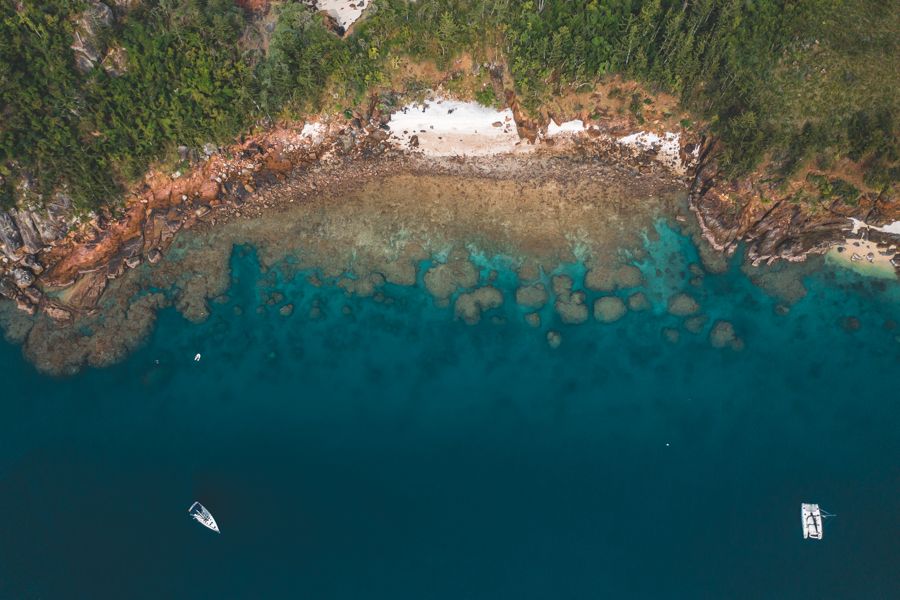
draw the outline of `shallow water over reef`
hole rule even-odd
[[[479,285],[492,284],[504,297],[502,306],[480,311],[476,325],[455,317],[456,291],[443,307],[425,288],[424,273],[447,257],[424,258],[413,287],[386,283],[373,295],[347,295],[334,277],[296,265],[290,256],[263,269],[252,246],[233,248],[228,291],[209,304],[209,319],[191,324],[172,308],[164,309],[144,346],[118,365],[63,379],[40,376],[22,360],[19,348],[0,344],[0,375],[5,391],[0,409],[0,598],[582,598],[586,597],[673,598],[886,598],[898,585],[897,495],[900,490],[900,338],[900,286],[825,267],[804,279],[808,293],[789,308],[756,286],[736,264],[723,274],[693,275],[688,265],[699,261],[691,241],[659,219],[631,262],[644,276],[639,287],[607,293],[581,289],[586,267],[577,260],[536,276],[551,290],[553,274],[569,274],[588,307],[601,295],[627,296],[643,290],[650,306],[609,323],[565,324],[551,301],[540,311],[540,327],[532,327],[514,298],[519,279],[510,256],[475,256]],[[839,517],[826,522],[823,542],[801,540],[799,503],[816,501]],[[668,298],[679,289],[691,294],[707,319],[687,327],[687,318],[668,314]],[[220,537],[191,522],[186,509],[198,499],[218,518]],[[708,337],[717,319],[731,322],[737,342],[715,348]],[[559,348],[547,343],[550,330],[561,335]]]

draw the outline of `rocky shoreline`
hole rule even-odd
[[[741,243],[745,245],[747,258],[753,265],[770,264],[779,260],[794,262],[805,261],[809,255],[823,254],[840,242],[846,242],[855,238],[872,240],[900,274],[900,235],[879,231],[877,227],[864,227],[860,233],[854,225],[853,218],[873,226],[900,221],[900,202],[886,190],[860,194],[853,205],[835,199],[812,210],[796,201],[798,185],[785,190],[776,182],[749,177],[736,181],[726,181],[720,175],[717,158],[719,149],[716,140],[704,140],[691,186],[691,206],[707,242],[718,251],[732,254]]]

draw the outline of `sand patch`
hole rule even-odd
[[[829,249],[825,256],[826,262],[832,264],[847,268],[866,276],[888,279],[897,279],[896,268],[892,262],[892,257],[896,255],[896,250],[887,250],[875,242],[868,240],[849,238],[844,243],[836,244]]]
[[[409,104],[392,115],[388,126],[391,133],[391,139],[397,147],[418,152],[433,157],[472,156],[487,156],[528,150],[533,147],[519,138],[511,108],[499,110],[475,103],[448,99],[439,96],[421,103]]]
[[[345,30],[358,20],[368,5],[370,0],[317,0],[315,5],[317,9],[324,12],[330,16]]]

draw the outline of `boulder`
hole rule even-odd
[[[101,66],[111,77],[118,77],[127,72],[127,52],[125,48],[117,45],[109,49],[102,61]]]
[[[43,299],[43,295],[36,287],[27,287],[20,290],[22,293],[32,304],[39,305]]]
[[[68,214],[55,216],[48,210],[31,212],[31,218],[44,245],[50,244],[64,237],[68,231],[68,226],[66,222]]]
[[[20,265],[32,271],[36,275],[40,275],[44,271],[44,267],[37,259],[34,255],[29,254],[22,257]]]
[[[40,251],[44,245],[39,232],[34,223],[30,211],[22,210],[16,210],[13,214],[21,237],[24,251],[30,254],[34,254]]]
[[[624,303],[620,298],[613,296],[606,296],[596,300],[594,304],[594,315],[597,320],[604,323],[611,323],[620,319],[626,314],[627,310]]]
[[[12,269],[11,274],[14,282],[17,287],[21,289],[30,287],[35,282],[35,277],[33,273],[27,269],[20,267],[16,267]]]
[[[11,278],[2,277],[0,280],[0,296],[4,297],[11,300],[14,300],[20,295],[17,287],[11,279]]]
[[[73,317],[72,312],[67,309],[52,303],[49,303],[44,306],[44,311],[50,318],[59,323],[70,323]]]
[[[11,256],[18,252],[22,247],[23,241],[15,221],[11,215],[4,211],[0,211],[0,249],[5,250],[6,253]]]
[[[71,48],[74,52],[77,69],[83,73],[90,71],[100,59],[103,51],[101,36],[102,29],[110,26],[113,21],[113,14],[111,9],[105,4],[101,2],[91,1],[77,19]]]

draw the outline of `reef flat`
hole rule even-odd
[[[74,373],[84,365],[103,366],[120,361],[149,335],[158,310],[171,306],[195,324],[209,318],[211,303],[224,301],[232,279],[228,264],[234,246],[255,247],[262,268],[289,280],[301,273],[319,285],[342,289],[346,295],[391,302],[389,290],[395,286],[422,288],[450,318],[472,324],[504,314],[503,305],[517,307],[519,319],[535,328],[554,347],[564,340],[559,327],[594,321],[611,323],[631,312],[647,311],[677,317],[675,327],[660,325],[660,340],[677,341],[679,330],[708,337],[713,346],[741,351],[744,342],[727,317],[712,318],[704,309],[703,277],[728,269],[725,256],[708,248],[691,216],[687,194],[680,182],[658,167],[639,169],[619,164],[599,164],[588,156],[540,155],[494,158],[490,162],[434,164],[407,160],[354,163],[359,176],[343,176],[343,185],[302,198],[290,181],[269,188],[260,200],[269,209],[198,225],[176,236],[164,257],[155,264],[143,264],[110,281],[97,309],[63,325],[49,318],[5,311],[2,322],[9,338],[23,343],[24,353],[40,370],[55,374]],[[820,261],[807,264],[757,268],[746,266],[748,276],[780,299],[783,312],[806,294],[801,277],[822,266]],[[289,318],[297,312],[297,302],[271,283],[263,305],[276,306]],[[680,249],[658,244],[661,230],[693,236],[691,259]],[[316,318],[323,307],[308,306],[303,317]]]

